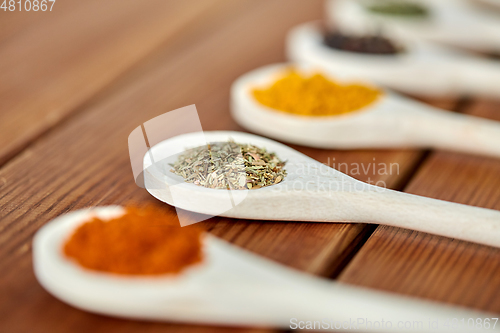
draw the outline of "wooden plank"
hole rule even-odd
[[[391,227],[379,227],[339,278],[341,281],[466,306],[500,313],[500,249],[470,243]],[[500,210],[500,163],[498,159],[471,156],[446,152],[436,152],[427,160],[408,186],[406,192],[466,204]],[[498,101],[478,101],[466,112],[479,116],[500,120],[498,109],[500,105]]]
[[[0,71],[2,75],[0,81],[0,144],[0,166],[39,136],[73,112],[92,96],[165,41],[196,20],[198,15],[214,5],[219,0],[197,0],[188,2],[155,0],[140,2],[132,0],[108,0],[106,1],[80,1],[69,10],[66,3],[61,9],[62,13],[57,12],[49,13],[51,19],[42,20],[36,24],[30,24],[27,29],[0,44]],[[18,17],[30,17],[34,13],[23,12],[14,14]],[[13,14],[7,11],[2,17]],[[56,3],[54,7],[59,8],[60,3]]]
[[[136,187],[129,166],[127,143],[128,134],[139,124],[165,112],[196,102],[204,130],[228,129],[240,130],[229,116],[229,86],[237,76],[258,66],[283,60],[283,39],[288,29],[295,24],[321,16],[323,3],[319,1],[284,0],[260,1],[240,1],[222,16],[215,15],[183,37],[181,41],[156,53],[151,63],[145,64],[119,82],[96,102],[92,103],[66,122],[38,140],[0,170],[0,269],[6,273],[1,276],[0,286],[6,302],[0,302],[0,316],[7,319],[5,324],[13,331],[21,329],[28,331],[35,324],[23,318],[36,318],[37,331],[82,331],[99,330],[103,327],[124,330],[130,322],[95,316],[72,309],[51,297],[36,283],[31,267],[31,238],[35,231],[46,222],[62,213],[82,207],[111,204],[155,202],[144,190]],[[247,221],[214,218],[201,224],[223,238],[277,261],[305,271],[326,276],[335,276],[372,230],[361,224],[291,223]],[[400,163],[400,174],[380,175],[370,169],[366,174],[352,175],[363,180],[384,180],[391,187],[397,186],[420,159],[421,153],[408,151],[381,151],[337,152],[295,147],[322,162],[355,163],[373,163],[373,158],[382,163]],[[135,324],[130,331],[147,329],[152,332],[163,330],[166,326]],[[60,324],[55,322],[61,317],[70,318]],[[163,209],[174,209],[166,205],[158,205]]]
[[[57,17],[75,9],[81,1],[75,0],[66,0],[57,2],[57,5],[54,4],[53,10],[50,11],[50,3],[47,11],[43,12],[39,10],[35,12],[34,10],[26,11],[23,7],[23,11],[19,11],[19,6],[18,1],[15,2],[16,10],[12,11],[9,10],[5,11],[1,8],[0,13],[0,45],[7,39],[15,38],[24,31],[31,28],[36,25],[43,24],[43,22],[48,22],[55,19]],[[92,2],[97,0],[88,0]],[[7,2],[7,6],[9,6],[8,1]],[[0,3],[3,4],[3,0]]]

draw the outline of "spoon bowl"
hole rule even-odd
[[[158,199],[176,207],[195,212],[205,214],[247,219],[324,222],[358,222],[384,224],[422,231],[499,247],[500,243],[500,212],[493,210],[452,203],[389,190],[359,181],[302,154],[282,144],[247,133],[216,131],[184,134],[164,141],[151,148],[151,154],[159,162],[151,164],[150,156],[146,155],[144,178],[147,191]],[[285,168],[288,175],[278,184],[252,190],[227,190],[206,188],[189,183],[172,182],[169,172],[162,167],[160,156],[166,156],[165,152],[172,151],[180,147],[191,148],[210,142],[228,141],[233,138],[237,143],[250,143],[275,153],[281,159],[287,161]],[[157,184],[164,184],[163,189]]]
[[[447,318],[486,318],[488,314],[348,286],[304,274],[277,264],[247,252],[209,235],[203,237],[204,259],[202,263],[189,267],[177,275],[161,275],[148,277],[128,276],[92,271],[79,266],[64,256],[62,250],[64,243],[79,225],[95,217],[109,219],[124,214],[124,208],[117,206],[109,206],[76,211],[59,217],[42,227],[35,236],[33,244],[33,259],[35,274],[42,286],[57,298],[77,308],[96,313],[120,317],[145,320],[168,321],[203,324],[290,328],[293,318],[304,320],[323,320],[328,317],[340,323],[360,317],[372,320],[408,321],[433,319],[443,321]],[[387,332],[405,332],[394,324]],[[366,332],[378,332],[377,328],[360,330]],[[419,332],[435,332],[423,328]]]

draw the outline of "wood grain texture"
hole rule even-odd
[[[390,227],[379,227],[340,277],[340,281],[436,300],[447,302],[500,313],[500,249]],[[476,206],[500,210],[500,163],[498,159],[478,157],[444,152],[434,152],[425,162],[405,190],[411,193]],[[499,101],[480,101],[473,104],[466,112],[478,116],[500,120]]]
[[[157,202],[134,183],[128,158],[127,135],[141,123],[165,112],[190,104],[196,103],[204,130],[241,130],[229,116],[229,87],[236,77],[256,67],[283,60],[283,39],[289,28],[296,24],[321,17],[323,4],[320,0],[238,0],[206,2],[192,8],[177,0],[174,7],[152,1],[141,12],[131,1],[122,2],[127,11],[113,14],[110,0],[95,23],[81,30],[80,54],[73,49],[62,53],[66,58],[54,57],[54,52],[37,44],[48,68],[56,70],[56,76],[43,85],[50,70],[34,66],[6,68],[13,78],[15,72],[24,73],[23,80],[33,81],[32,86],[17,82],[0,81],[0,93],[13,89],[16,97],[35,91],[34,97],[18,107],[19,119],[8,128],[18,126],[24,143],[32,144],[0,169],[0,289],[3,299],[0,303],[0,331],[13,332],[165,331],[192,332],[271,331],[149,323],[115,319],[82,312],[58,301],[42,289],[36,281],[31,268],[31,238],[41,225],[62,213],[87,206],[134,203],[156,203],[160,209],[174,209]],[[340,276],[343,281],[409,294],[498,311],[498,253],[493,249],[392,228],[381,228],[363,245],[376,226],[361,224],[291,223],[213,218],[200,224],[215,235],[283,264],[317,275],[332,277]],[[411,180],[407,190],[415,193],[498,208],[498,161],[445,153],[430,154],[417,151],[331,151],[292,146],[304,153],[364,181],[383,182],[390,188],[402,189]],[[55,45],[66,45],[72,33],[57,30],[77,14],[71,12],[43,30],[55,35]],[[47,121],[43,113],[49,103],[54,110],[71,110],[53,121]],[[446,98],[431,103],[449,109],[464,108],[454,99]],[[477,104],[471,111],[493,116],[494,103]],[[379,163],[398,164],[398,171],[390,174],[380,174]],[[15,34],[29,40],[37,35],[29,26]],[[22,43],[23,49],[9,46],[12,53],[27,58],[29,48]],[[90,2],[80,4],[88,15],[101,7]],[[0,46],[1,51],[18,37],[6,39]],[[13,133],[1,131],[0,144],[7,137]],[[94,24],[104,29],[97,39]],[[366,172],[355,168],[355,164],[369,166]],[[361,247],[361,251],[349,266],[350,260]],[[27,144],[22,144],[12,151],[19,151]],[[464,183],[472,192],[462,191]],[[166,7],[172,19],[166,19]],[[137,45],[128,45],[131,37]],[[126,54],[128,63],[119,57]],[[127,24],[125,32],[118,28]]]
[[[48,10],[44,12],[40,11],[32,11],[34,10],[26,11],[23,6],[23,11],[19,11],[19,5],[16,0],[16,11],[8,11],[0,10],[0,45],[10,39],[14,39],[25,31],[37,25],[44,24],[53,20],[58,16],[62,15],[66,15],[67,12],[73,11],[80,1],[76,0],[65,0],[57,2],[57,0],[53,7],[51,12],[50,7],[52,3],[48,3]],[[88,0],[91,1],[98,1],[96,0]],[[27,5],[29,9],[29,4]]]
[[[0,278],[0,285],[5,301],[0,303],[0,316],[6,319],[3,324],[9,332],[29,331],[36,327],[38,332],[78,332],[114,330],[157,332],[165,329],[199,331],[199,327],[191,328],[130,322],[92,315],[72,308],[56,300],[42,289],[35,280],[31,267],[31,238],[37,229],[51,219],[67,211],[94,205],[155,202],[146,192],[135,185],[128,160],[127,139],[129,132],[143,122],[167,111],[193,103],[197,104],[204,130],[241,130],[229,117],[229,86],[236,77],[249,70],[272,62],[283,61],[283,39],[288,29],[296,23],[321,17],[322,1],[253,0],[249,1],[235,1],[203,18],[169,42],[125,75],[96,100],[81,107],[78,113],[37,140],[0,170],[0,267],[4,273]],[[285,223],[256,221],[242,221],[214,218],[201,224],[215,234],[255,252],[298,269],[325,276],[336,276],[373,229],[362,224]],[[360,180],[383,181],[390,187],[402,186],[422,157],[421,152],[405,151],[370,151],[340,152],[294,147],[327,164],[348,163],[347,171]],[[374,159],[380,163],[400,163],[399,174],[381,175],[371,169],[365,173],[353,175],[351,163],[373,163]],[[173,209],[164,204],[161,209]]]
[[[215,0],[196,0],[187,2],[154,0],[145,1],[121,0],[95,1],[91,0],[74,3],[68,8],[68,4],[55,4],[55,12],[47,13],[47,18],[30,24],[19,33],[15,34],[0,44],[0,71],[2,75],[0,82],[0,134],[0,165],[28,145],[32,141],[80,107],[112,81],[142,58],[196,19],[199,15],[219,1]],[[25,17],[30,17],[34,14],[30,12],[14,12],[13,15],[24,18],[13,22],[28,21]],[[12,13],[2,13],[2,18]],[[10,27],[15,23],[4,23]]]

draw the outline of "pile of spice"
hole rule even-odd
[[[331,48],[350,52],[385,55],[392,55],[400,53],[402,49],[394,44],[391,40],[380,36],[354,36],[346,35],[336,31],[337,32],[329,32],[324,35],[324,44]]]
[[[377,14],[397,16],[406,17],[410,17],[421,18],[429,16],[429,12],[428,8],[420,4],[403,0],[404,1],[392,0],[379,0],[374,3],[369,5],[368,4],[366,8],[371,12]]]
[[[185,181],[197,185],[215,189],[228,189],[233,190],[256,189],[267,186],[280,183],[286,175],[284,168],[286,162],[281,161],[274,153],[267,152],[266,149],[248,144],[241,144],[230,141],[228,142],[218,142],[188,150],[182,155],[178,159],[172,166],[171,172],[183,177]]]
[[[378,97],[383,93],[380,90],[360,84],[343,84],[331,81],[321,74],[306,75],[292,69],[286,72],[273,83],[269,87],[253,89],[252,93],[255,99],[261,104],[274,109],[293,114],[308,116],[330,116],[344,114],[358,110],[376,101]]]
[[[194,226],[180,227],[177,215],[173,212],[161,210],[151,207],[144,208],[127,208],[126,213],[122,216],[107,221],[95,218],[81,225],[68,240],[64,246],[64,254],[82,266],[97,271],[131,275],[152,275],[172,273],[177,273],[189,266],[202,261],[201,230]]]

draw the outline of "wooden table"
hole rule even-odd
[[[284,60],[284,37],[289,28],[299,23],[322,17],[323,2],[318,0],[146,0],[65,0],[56,2],[52,12],[0,12],[0,272],[0,332],[175,332],[272,331],[268,329],[252,329],[205,327],[168,323],[150,323],[109,318],[80,311],[55,299],[38,284],[33,275],[31,253],[32,235],[46,222],[63,213],[83,207],[112,204],[156,202],[146,191],[135,185],[130,167],[127,145],[128,134],[140,124],[160,114],[193,103],[197,105],[204,130],[242,130],[229,116],[229,86],[238,76],[257,67]],[[500,313],[500,250],[418,232],[367,224],[289,223],[213,218],[200,224],[215,235],[283,264],[317,275],[347,283]],[[388,187],[425,196],[500,210],[500,164],[498,160],[440,151],[330,151],[293,146],[319,161],[347,169],[355,178],[366,181],[383,181]],[[500,120],[500,102],[468,96],[426,100],[449,110]],[[380,174],[379,170],[357,173],[349,167],[352,163],[398,163],[398,169],[391,174]],[[161,209],[173,209],[165,204]]]

